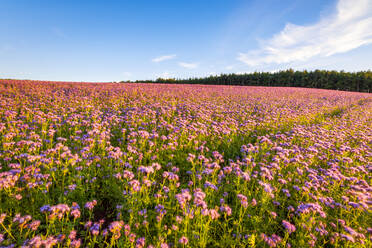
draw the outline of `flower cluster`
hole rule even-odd
[[[371,210],[372,189],[371,180],[372,99],[370,94],[315,89],[223,86],[47,82],[0,80],[0,247],[7,247],[216,247],[372,247]]]

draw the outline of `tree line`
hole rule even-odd
[[[271,86],[294,87],[317,88],[349,91],[368,92],[372,92],[372,70],[356,72],[334,71],[321,70],[309,71],[295,71],[292,69],[282,71],[274,72],[257,72],[246,74],[224,74],[200,78],[179,79],[171,78],[169,79],[159,78],[155,80],[138,80],[134,83],[153,83],[176,84],[195,84],[218,85],[230,85],[253,86]]]

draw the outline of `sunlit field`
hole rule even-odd
[[[0,247],[296,247],[372,247],[372,122],[372,94],[299,88],[183,85],[67,83],[1,80],[0,85]]]

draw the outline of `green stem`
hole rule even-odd
[[[11,238],[15,241],[16,241],[16,240],[6,227],[2,224],[4,223],[1,223],[2,226]]]

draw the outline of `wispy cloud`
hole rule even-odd
[[[166,71],[164,72],[163,72],[159,74],[155,74],[155,78],[159,78],[166,79],[172,78],[174,77],[173,73]]]
[[[125,71],[121,73],[123,74],[122,75],[125,77],[132,77],[133,75],[131,72]]]
[[[247,71],[238,71],[234,73],[236,74],[249,74],[254,72],[249,70]]]
[[[193,63],[179,62],[178,65],[185,68],[190,69],[194,69],[198,67],[198,63]]]
[[[176,54],[173,54],[169,55],[165,55],[157,57],[153,59],[152,58],[152,62],[155,62],[156,63],[168,60],[170,60],[176,57]]]
[[[14,48],[14,47],[8,44],[3,44],[5,45],[0,45],[0,54],[4,54],[13,50]]]
[[[270,39],[262,42],[259,49],[250,51],[246,53],[239,53],[237,59],[250,66],[254,66],[274,63],[279,64],[300,61],[306,61],[314,57],[327,57],[334,54],[347,52],[358,47],[372,43],[372,0],[338,0],[336,11],[332,14],[322,18],[315,24],[306,26],[296,25],[289,23],[285,27],[281,32],[275,35]]]
[[[51,30],[52,34],[60,38],[67,38],[66,34],[62,31],[63,30],[57,27],[52,27]]]
[[[214,76],[218,75],[218,73],[213,71],[214,72],[209,72],[208,71],[207,76]]]

